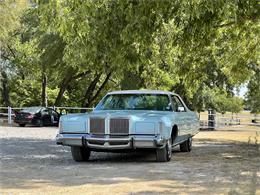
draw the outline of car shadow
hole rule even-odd
[[[214,188],[224,189],[228,188],[232,192],[241,191],[246,193],[256,192],[258,184],[259,175],[259,164],[260,160],[259,151],[256,146],[246,144],[238,142],[223,142],[218,140],[202,139],[194,139],[193,151],[189,153],[184,153],[180,152],[178,147],[174,148],[172,161],[165,163],[159,163],[155,162],[155,155],[152,153],[141,152],[125,153],[100,153],[94,152],[88,162],[78,163],[73,161],[70,152],[70,148],[56,145],[53,140],[43,139],[8,138],[0,140],[1,168],[0,172],[2,189],[28,189],[36,187],[32,183],[39,181],[43,183],[45,182],[52,185],[65,186],[76,186],[88,184],[94,184],[99,186],[123,183],[130,180],[139,181],[158,181],[163,180],[180,182],[182,185],[178,186],[158,183],[158,187],[164,189],[166,194],[174,190],[183,190],[185,188],[187,192],[191,192],[194,187],[202,187],[198,192],[205,193],[205,188],[210,192],[210,186],[214,184]],[[149,191],[143,191],[139,194],[154,193]]]

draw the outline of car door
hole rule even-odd
[[[175,112],[176,119],[175,119],[178,126],[178,133],[179,139],[184,139],[188,136],[189,132],[189,121],[187,119],[187,108],[183,103],[179,97],[175,95],[172,95],[171,98],[172,102],[172,106],[173,112]]]
[[[44,108],[41,112],[41,118],[44,126],[45,125],[50,125],[51,123],[51,113],[50,109],[46,108]]]
[[[190,135],[194,135],[194,131],[195,129],[195,133],[199,131],[197,131],[199,127],[199,120],[196,114],[188,109],[183,100],[177,95],[176,96],[176,97],[179,101],[179,105],[182,106],[184,106],[185,110],[185,112],[183,112],[184,116],[182,116],[186,119],[184,119],[186,124],[185,123],[186,129],[186,130],[185,134],[189,136],[190,138]]]
[[[54,125],[58,124],[59,120],[59,115],[55,110],[51,109],[50,108],[51,116],[51,121],[52,125]]]

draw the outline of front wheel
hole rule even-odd
[[[20,127],[25,127],[25,124],[19,124]]]
[[[171,160],[172,154],[172,143],[170,138],[165,145],[165,146],[161,148],[157,148],[156,151],[156,160],[159,162],[167,162]]]
[[[184,142],[180,144],[180,150],[183,152],[190,152],[192,148],[192,138],[191,137],[189,138]]]
[[[83,147],[75,146],[71,146],[71,151],[73,159],[78,162],[87,161],[89,159],[91,151],[88,149]]]

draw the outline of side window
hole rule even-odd
[[[48,114],[51,115],[52,115],[53,110],[49,108],[48,109]]]
[[[43,109],[41,112],[42,115],[48,115],[49,113],[48,109]]]
[[[180,100],[177,96],[172,96],[172,103],[173,111],[178,112],[186,112],[186,110],[184,106]]]

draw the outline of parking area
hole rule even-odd
[[[0,173],[0,194],[17,194],[21,193],[30,194],[55,194],[59,193],[68,194],[77,194],[81,193],[90,194],[166,194],[174,193],[193,194],[260,194],[260,127],[254,126],[239,125],[227,127],[213,131],[202,131],[193,138],[193,150],[189,153],[180,153],[178,147],[175,148],[172,160],[167,163],[156,163],[154,154],[134,153],[126,154],[104,153],[93,153],[89,162],[77,163],[73,161],[70,152],[70,148],[56,145],[54,139],[59,129],[52,127],[45,127],[41,128],[33,127],[0,127],[0,152],[1,156]]]

